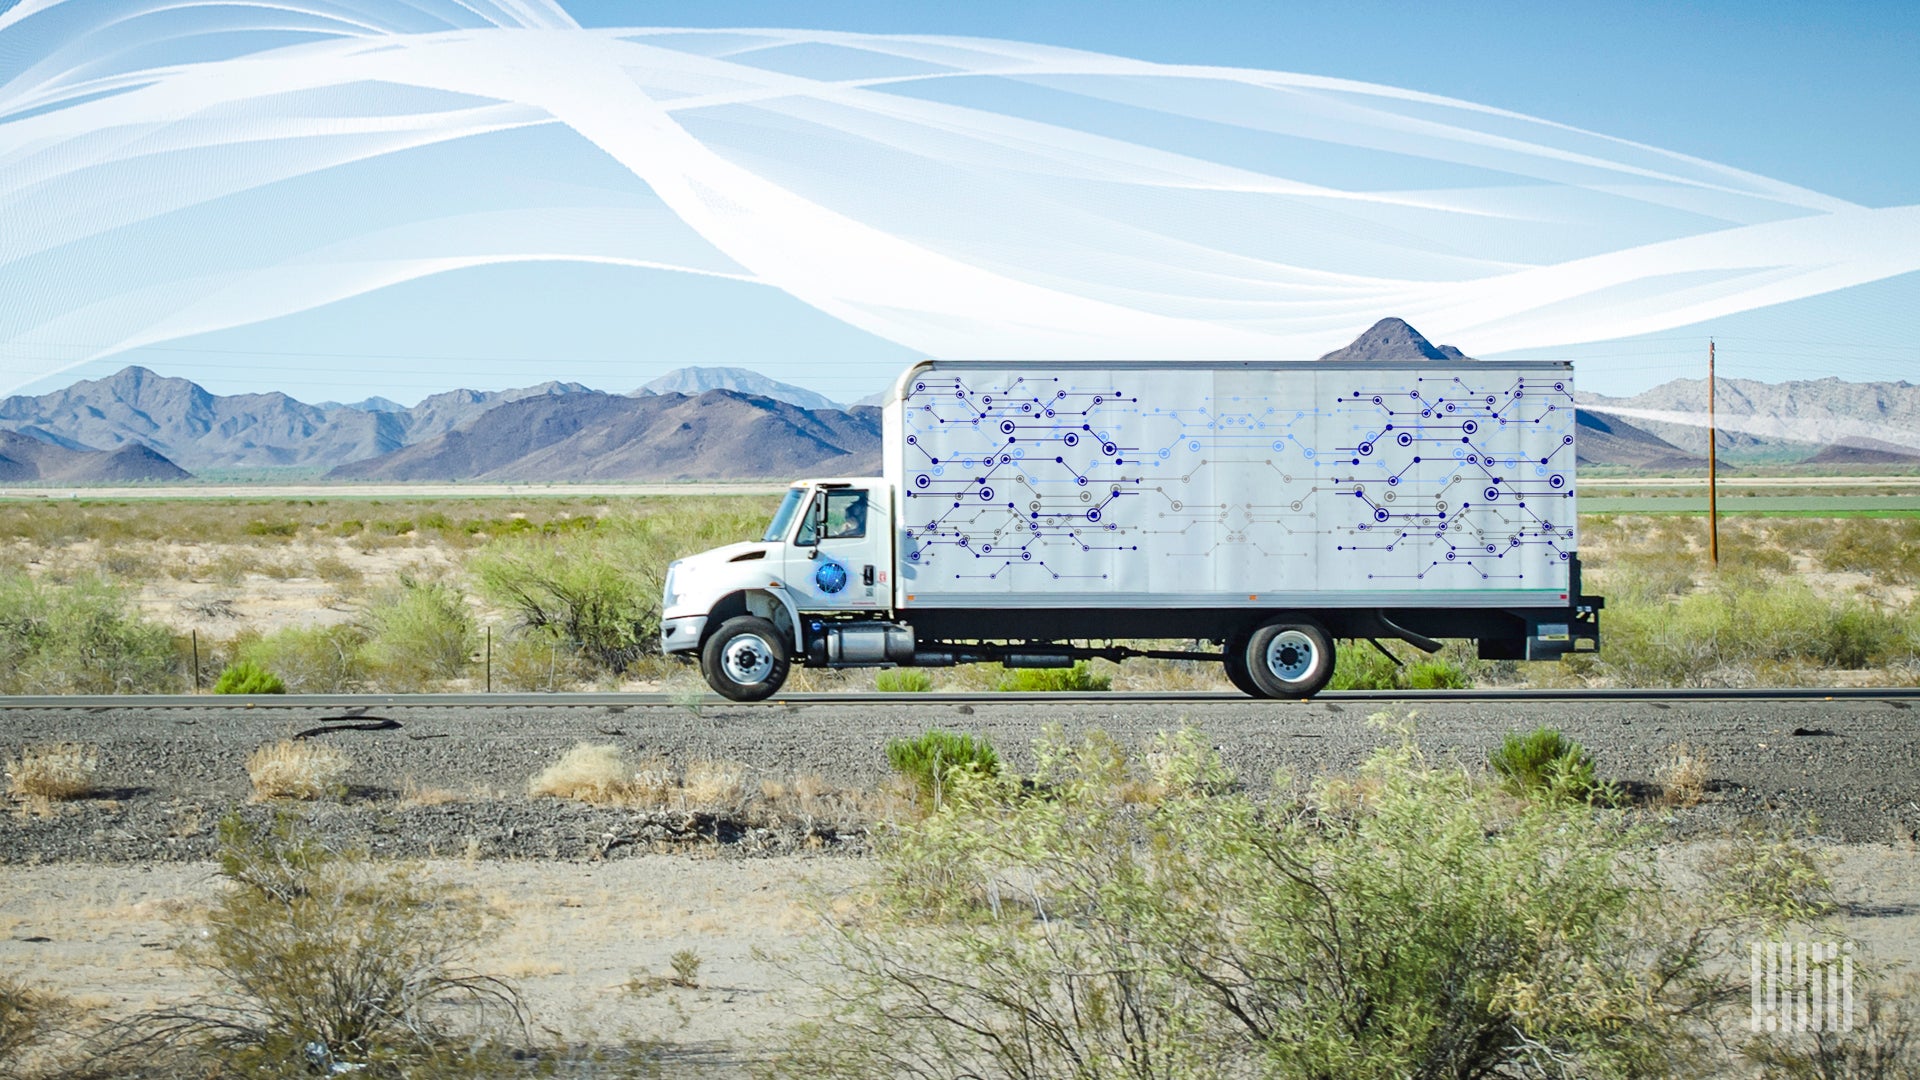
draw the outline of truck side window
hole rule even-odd
[[[856,539],[865,537],[868,506],[868,493],[863,490],[848,491],[830,491],[827,496],[827,539]]]
[[[866,522],[868,507],[868,492],[863,490],[831,489],[820,496],[826,498],[826,521],[825,538],[829,540],[865,538]],[[797,546],[807,546],[815,543],[814,517],[810,507],[809,512],[803,519],[795,540]]]

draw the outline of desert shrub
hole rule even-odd
[[[613,744],[579,744],[567,751],[560,759],[529,780],[529,795],[566,798],[593,804],[645,808],[671,806],[683,809],[735,812],[746,806],[748,767],[734,760],[696,759],[679,776],[663,757],[653,756],[634,764]]]
[[[737,810],[745,798],[747,768],[740,762],[715,759],[698,759],[689,764],[680,780],[679,792],[683,806],[713,810]]]
[[[140,618],[133,610],[125,591],[98,577],[80,577],[65,585],[43,584],[24,574],[0,572],[0,692],[19,694],[110,693],[143,693],[179,689],[183,675],[172,637],[165,628]]]
[[[1920,579],[1920,523],[1912,519],[1874,519],[1854,517],[1843,520],[1817,550],[1816,560],[1823,570],[1865,573],[1884,583],[1907,584]]]
[[[566,798],[599,805],[655,806],[665,804],[676,787],[674,776],[664,759],[653,757],[635,765],[629,763],[620,749],[612,744],[579,744],[567,751],[557,762],[543,770],[529,781],[529,795]]]
[[[1755,573],[1783,575],[1793,572],[1792,554],[1769,543],[1764,535],[1749,533],[1739,533],[1730,538],[1723,537],[1721,548],[1721,567]]]
[[[155,576],[157,568],[153,559],[140,553],[109,545],[102,545],[97,561],[100,571],[109,578],[133,582],[142,581]]]
[[[1889,986],[1877,981],[1869,982],[1860,996],[1856,1023],[1851,1030],[1835,1031],[1818,1022],[1805,1031],[1786,1029],[1753,1036],[1742,1049],[1742,1056],[1770,1080],[1913,1080],[1920,1077],[1920,979],[1911,974]]]
[[[618,747],[611,744],[582,744],[569,749],[560,760],[531,778],[528,791],[531,796],[550,796],[600,804],[617,804],[629,799],[635,773]]]
[[[673,978],[675,985],[691,988],[698,986],[698,974],[703,962],[697,951],[689,948],[676,951],[670,958],[670,965],[674,973]]]
[[[360,585],[364,579],[363,573],[346,560],[336,555],[327,554],[316,557],[312,562],[311,567],[314,576],[333,584],[351,587]]]
[[[995,690],[1002,692],[1074,692],[1107,691],[1111,689],[1111,675],[1093,672],[1085,661],[1077,661],[1069,668],[1016,668],[1006,670],[996,683]]]
[[[1609,594],[1598,670],[1620,683],[1637,686],[1682,686],[1743,684],[1774,677],[1771,673],[1803,666],[1856,669],[1876,667],[1912,655],[1914,648],[1913,617],[1854,599],[1824,600],[1802,583],[1727,571],[1706,588],[1671,601],[1647,602]]]
[[[349,625],[284,628],[264,637],[250,637],[236,641],[233,650],[236,661],[250,662],[279,676],[290,691],[298,693],[336,693],[357,689],[366,679],[366,667],[362,651],[365,642],[364,631]]]
[[[17,1068],[29,1050],[44,1040],[77,1011],[70,1000],[58,994],[33,987],[8,974],[0,974],[0,1075],[33,1075]]]
[[[1371,647],[1355,641],[1345,648],[1336,649],[1334,673],[1328,685],[1331,690],[1388,690],[1399,688],[1399,667],[1390,659]]]
[[[397,587],[383,592],[372,601],[365,616],[367,639],[362,652],[368,667],[385,689],[404,691],[421,689],[464,673],[480,640],[472,613],[459,592],[445,582],[423,582],[403,574]]]
[[[1821,860],[1789,832],[1777,825],[1764,827],[1749,823],[1738,829],[1706,854],[1704,865],[1723,886],[1720,903],[1729,910],[1743,914],[1780,912],[1797,921],[1811,921],[1831,914],[1835,906],[1830,876]]]
[[[537,632],[495,636],[492,648],[491,663],[493,684],[499,689],[517,691],[562,691],[574,688],[590,676],[589,666],[575,650],[560,643],[556,636]]]
[[[125,1025],[116,1051],[122,1062],[172,1050],[204,1063],[193,1075],[285,1076],[347,1072],[375,1077],[470,1075],[498,1034],[525,1034],[524,1011],[511,985],[471,971],[474,955],[492,938],[494,926],[482,901],[471,892],[436,883],[411,866],[376,866],[360,855],[330,852],[284,817],[265,830],[230,814],[219,825],[219,864],[227,884],[199,929],[179,946],[183,961],[212,979],[219,991],[210,996],[142,1015]]]
[[[1663,870],[1642,835],[1621,829],[1614,814],[1580,803],[1514,801],[1480,776],[1430,765],[1410,743],[1377,751],[1352,779],[1323,779],[1299,805],[1268,802],[1220,780],[1226,770],[1196,734],[1166,740],[1166,793],[1147,811],[1127,800],[1104,755],[1042,739],[1030,777],[959,775],[943,810],[901,826],[881,852],[881,872],[869,892],[840,908],[819,948],[834,974],[818,981],[826,1010],[801,1028],[771,1068],[779,1076],[1200,1077],[1257,1075],[1341,1080],[1502,1076],[1607,1078],[1699,1074],[1714,1048],[1716,1009],[1745,1014],[1737,989],[1749,936],[1778,913],[1745,917],[1721,906],[1722,882]]]
[[[1656,603],[1691,592],[1696,587],[1696,579],[1701,570],[1694,559],[1684,554],[1676,557],[1672,551],[1642,550],[1617,552],[1603,568],[1595,567],[1588,587],[1598,587],[1609,599],[1609,611],[1615,603]]]
[[[1698,805],[1704,798],[1709,777],[1708,766],[1703,756],[1685,743],[1669,747],[1668,755],[1656,772],[1656,781],[1661,791],[1661,800],[1667,805],[1682,808]]]
[[[233,551],[227,551],[205,564],[202,568],[207,578],[221,585],[230,587],[237,586],[247,574],[259,572],[259,560],[250,554]]]
[[[334,748],[307,740],[289,739],[257,748],[244,763],[256,796],[262,799],[312,800],[344,792],[344,778],[351,765],[349,757]]]
[[[212,688],[212,692],[218,694],[283,694],[287,692],[287,685],[279,676],[251,661],[242,660],[228,666],[221,674]]]
[[[769,509],[739,500],[676,499],[629,514],[579,518],[582,528],[529,531],[499,536],[473,557],[468,566],[482,595],[516,613],[523,627],[551,635],[557,642],[575,649],[592,666],[619,673],[640,656],[657,652],[662,587],[668,563],[681,556],[761,533]]]
[[[1400,666],[1369,644],[1357,640],[1336,652],[1335,670],[1328,688],[1335,690],[1382,690],[1413,689],[1420,690],[1465,689],[1473,685],[1471,676],[1458,664],[1443,655]]]
[[[297,534],[300,526],[298,522],[289,520],[271,521],[263,519],[254,519],[247,524],[244,529],[245,534],[251,537],[291,538]]]
[[[1542,726],[1527,734],[1508,733],[1500,746],[1489,755],[1489,765],[1509,791],[1520,796],[1545,798],[1550,801],[1583,801],[1606,802],[1612,798],[1611,789],[1599,782],[1592,756],[1580,745],[1568,739],[1556,729]]]
[[[1407,688],[1417,690],[1440,690],[1465,689],[1472,686],[1472,680],[1462,669],[1445,659],[1429,659],[1407,666],[1402,673]]]
[[[924,671],[912,668],[892,668],[880,671],[876,676],[875,687],[877,691],[885,693],[921,693],[930,692],[932,688],[932,678]]]
[[[5,766],[10,793],[19,798],[42,800],[64,800],[82,798],[95,791],[99,762],[99,749],[93,745],[74,742],[60,742],[23,747],[18,757],[6,759]]]
[[[961,772],[979,776],[996,776],[1000,769],[999,755],[984,737],[937,730],[930,730],[915,738],[890,740],[886,747],[887,760],[892,769],[912,785],[924,806],[938,806],[955,772]]]

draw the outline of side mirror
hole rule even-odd
[[[827,501],[823,493],[816,495],[809,508],[809,529],[811,539],[800,539],[800,545],[810,547],[809,559],[817,559],[819,555],[818,543],[824,537],[827,524]]]

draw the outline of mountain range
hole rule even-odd
[[[782,401],[806,410],[844,410],[848,408],[818,393],[790,384],[774,380],[750,369],[735,367],[688,367],[678,369],[643,385],[630,396],[674,393],[696,397],[710,390],[720,389]]]
[[[1439,360],[1456,361],[1473,359],[1451,345],[1435,345],[1402,319],[1390,317],[1378,321],[1349,345],[1319,357],[1322,361]]]
[[[1906,382],[1848,382],[1835,377],[1774,383],[1732,378],[1717,379],[1714,418],[1719,452],[1739,460],[1788,462],[1882,464],[1920,462],[1920,387]],[[1628,398],[1579,393],[1575,398],[1584,410],[1618,417],[1690,454],[1703,458],[1707,448],[1707,391],[1705,379],[1677,379]]]
[[[506,391],[449,390],[408,407],[382,398],[308,405],[280,393],[216,395],[190,381],[132,366],[104,379],[82,381],[56,393],[0,399],[0,482],[76,483],[179,479],[196,470],[301,466],[337,479],[543,481],[722,479],[870,473],[879,469],[880,411],[864,403],[845,408],[814,392],[740,368],[683,368],[621,396],[562,381]],[[1776,384],[1721,379],[1717,416],[1722,456],[1737,460],[1855,464],[1920,463],[1920,388],[1906,383],[1849,383],[1832,378]],[[1665,472],[1704,466],[1704,386],[1701,380],[1677,380],[1629,398],[1579,394],[1577,458],[1584,463]],[[1434,345],[1402,320],[1386,318],[1325,360],[1468,360],[1458,348]]]
[[[115,484],[137,481],[160,481],[188,479],[191,475],[146,446],[135,443],[110,451],[68,447],[14,431],[0,430],[0,483]]]
[[[599,394],[523,399],[495,408],[485,420],[383,456],[341,466],[327,473],[329,479],[403,481],[421,480],[542,481],[740,479],[810,475],[873,475],[880,470],[881,412],[873,408],[808,410],[772,398],[713,388],[696,396],[667,392],[635,397]]]
[[[529,397],[553,397],[592,392],[578,383],[550,382],[522,389],[494,392],[456,390],[430,396],[409,409],[375,398],[360,406],[306,404],[281,393],[215,395],[187,379],[162,376],[142,367],[128,367],[104,379],[80,381],[62,390],[39,396],[13,396],[0,401],[0,426],[73,450],[113,450],[136,445],[147,447],[188,472],[223,467],[331,467],[384,454],[463,426],[501,404]]]

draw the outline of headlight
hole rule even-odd
[[[671,562],[667,570],[663,590],[663,608],[670,607],[677,601],[678,596],[675,581],[679,561]]]

